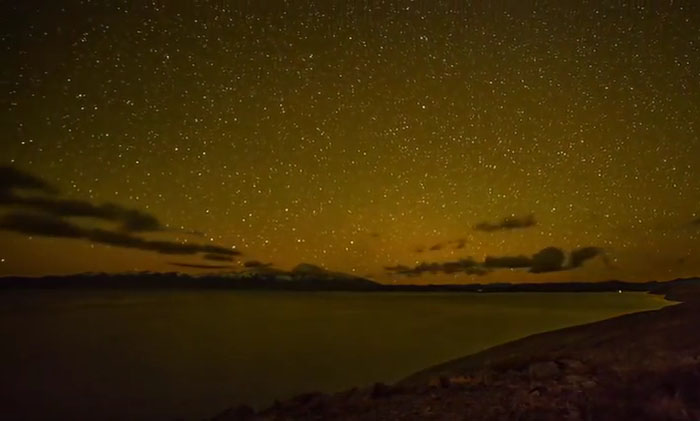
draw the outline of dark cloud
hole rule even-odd
[[[137,232],[158,231],[164,229],[156,217],[138,210],[130,209],[111,203],[95,205],[86,201],[48,197],[22,197],[14,195],[6,195],[0,199],[0,203],[7,206],[22,207],[62,217],[87,217],[117,223],[123,231]]]
[[[95,243],[118,247],[150,251],[162,254],[177,255],[192,255],[202,253],[204,259],[216,261],[232,261],[240,252],[232,249],[210,244],[183,243],[163,240],[148,240],[131,233],[165,231],[164,227],[155,216],[139,210],[128,208],[112,203],[98,205],[82,200],[60,198],[55,188],[42,179],[11,167],[0,167],[0,206],[11,210],[0,218],[0,229],[29,235],[81,239]],[[75,223],[67,218],[91,218],[116,224],[116,230],[84,227]]]
[[[428,251],[439,251],[444,249],[447,247],[452,245],[454,249],[460,249],[464,248],[466,244],[466,240],[462,238],[448,241],[445,242],[437,243],[427,248]],[[414,250],[417,253],[421,253],[427,249],[421,245]]]
[[[384,267],[386,271],[405,276],[417,276],[425,274],[447,274],[464,273],[474,275],[483,275],[497,269],[526,269],[533,273],[541,273],[563,271],[581,267],[586,261],[599,256],[605,257],[603,250],[597,247],[585,247],[577,249],[571,252],[570,262],[569,266],[563,266],[567,256],[564,251],[555,247],[548,247],[536,253],[531,257],[523,255],[517,256],[487,256],[482,263],[471,259],[465,259],[449,262],[421,263],[413,267],[402,265]]]
[[[397,265],[393,266],[385,266],[384,269],[389,272],[394,272],[400,274],[404,274],[412,270],[411,269],[411,268],[407,266],[403,265]]]
[[[4,196],[9,193],[15,190],[32,190],[50,194],[54,194],[58,191],[52,186],[43,180],[32,175],[24,172],[13,167],[4,166],[0,166],[0,196]]]
[[[251,261],[247,261],[244,263],[244,267],[249,268],[264,268],[271,267],[273,263],[265,263],[255,260],[249,260]]]
[[[232,257],[228,255],[224,255],[211,253],[208,253],[203,256],[204,259],[212,261],[233,261]]]
[[[693,225],[700,226],[700,218],[696,218],[698,219],[695,219],[691,221],[691,225]]]
[[[478,266],[473,266],[475,267],[465,269],[463,273],[470,275],[475,275],[482,276],[488,274],[490,271],[487,270],[482,267]]]
[[[174,266],[190,268],[205,269],[209,269],[213,270],[220,269],[229,269],[234,268],[234,266],[226,265],[213,265],[199,264],[195,264],[175,262],[168,262],[168,264]]]
[[[0,229],[24,234],[60,238],[85,238],[87,235],[86,230],[78,226],[58,218],[47,215],[28,213],[17,213],[13,212],[0,217]]]
[[[431,262],[433,263],[423,262],[412,268],[417,273],[422,273],[426,272],[428,273],[435,274],[441,272],[443,267],[443,263]]]
[[[96,228],[85,228],[52,215],[37,213],[27,213],[11,212],[0,217],[0,229],[29,235],[46,236],[50,237],[83,239],[91,242],[118,247],[152,251],[162,254],[189,255],[200,253],[234,256],[239,255],[238,251],[220,246],[157,240],[149,240],[123,232],[119,232]]]
[[[532,258],[525,256],[507,256],[499,257],[487,256],[484,261],[483,266],[489,268],[528,268],[532,266],[533,262]]]
[[[493,232],[503,230],[510,230],[535,226],[536,222],[534,215],[530,214],[522,217],[507,217],[496,223],[486,222],[481,222],[475,225],[474,229],[478,231]]]
[[[155,216],[141,211],[110,203],[95,205],[87,201],[56,197],[57,190],[47,182],[35,176],[11,167],[0,167],[0,205],[7,207],[20,207],[61,217],[88,217],[113,222],[119,225],[121,230],[132,232],[160,231],[164,228]],[[43,195],[27,196],[18,192],[27,190],[46,194]]]
[[[460,273],[460,272],[472,275],[483,275],[487,273],[478,263],[471,259],[461,259],[461,260],[450,262],[446,262],[442,264],[442,271],[447,274]]]
[[[572,251],[570,257],[570,262],[569,266],[572,268],[577,268],[583,265],[584,262],[591,259],[603,254],[603,249],[596,247],[584,247]]]
[[[436,263],[438,262],[429,263],[424,262],[412,267],[400,265],[385,267],[387,271],[402,275],[411,276],[417,276],[426,273],[434,274],[441,273],[451,274],[458,273],[463,273],[475,275],[482,275],[488,272],[472,259],[462,259],[457,261]]]
[[[561,249],[554,247],[547,247],[532,256],[532,264],[530,268],[530,272],[535,273],[542,273],[559,271],[563,270],[563,266],[565,258],[565,254]]]

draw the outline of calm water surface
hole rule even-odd
[[[393,382],[420,369],[526,335],[607,318],[620,314],[663,307],[669,303],[657,296],[640,293],[512,293],[506,294],[221,292],[25,291],[0,294],[0,414],[27,419],[203,419],[242,401],[258,407],[306,391],[336,391],[377,381]]]

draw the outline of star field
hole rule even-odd
[[[0,161],[56,184],[65,196],[100,203],[110,202],[156,215],[170,228],[167,239],[235,247],[242,255],[238,262],[255,259],[286,268],[306,262],[387,282],[476,282],[628,279],[641,280],[697,275],[700,270],[700,187],[700,8],[692,2],[542,2],[380,1],[278,2],[204,2],[178,7],[169,2],[25,2],[5,6],[2,42],[2,103]],[[0,274],[29,274],[135,270],[174,270],[161,255],[78,240],[0,232]],[[572,270],[538,274],[509,269],[486,273],[434,273],[408,279],[384,269],[391,266],[532,254],[551,246],[567,250],[597,246],[607,259],[595,257]],[[501,228],[498,221],[532,215],[531,225]],[[196,264],[196,255],[182,260]]]

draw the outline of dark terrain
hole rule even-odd
[[[5,290],[48,289],[209,289],[234,290],[335,291],[392,292],[492,292],[498,293],[515,292],[612,292],[621,291],[658,292],[666,291],[672,287],[676,290],[680,288],[693,288],[700,280],[693,278],[668,281],[628,282],[614,280],[599,282],[524,283],[458,284],[382,284],[369,279],[340,272],[329,271],[314,265],[301,264],[291,270],[287,271],[264,267],[236,272],[196,276],[175,272],[136,272],[116,274],[98,273],[88,273],[60,276],[26,277],[0,277],[0,292]]]
[[[654,292],[681,303],[658,310],[631,314],[589,324],[531,336],[421,371],[393,385],[376,384],[370,388],[350,390],[332,395],[308,393],[256,413],[245,405],[232,408],[216,416],[213,420],[410,420],[414,419],[449,420],[700,420],[700,336],[697,332],[700,321],[700,288],[696,279],[656,284]]]

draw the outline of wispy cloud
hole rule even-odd
[[[583,265],[585,261],[595,258],[597,256],[601,256],[605,257],[602,249],[598,247],[584,247],[572,251],[569,266],[572,268],[577,268]],[[607,258],[606,263],[607,265]]]
[[[426,263],[424,262],[412,267],[400,265],[384,267],[387,271],[402,275],[411,276],[417,276],[426,273],[434,274],[443,273],[449,274],[462,273],[473,275],[483,275],[487,273],[477,262],[472,259],[462,259],[455,261]]]
[[[68,199],[60,197],[58,189],[47,182],[35,176],[12,167],[0,167],[0,206],[11,208],[17,208],[26,209],[61,217],[80,217],[97,219],[115,223],[124,231],[136,232],[159,231],[164,228],[156,217],[140,210],[131,209],[112,203],[96,205],[86,200]],[[25,193],[42,193],[30,195]]]
[[[214,245],[157,240],[149,240],[127,233],[96,228],[87,228],[54,216],[37,213],[27,213],[11,212],[0,217],[0,229],[24,234],[60,238],[83,239],[95,243],[125,248],[153,251],[161,254],[188,255],[203,253],[210,255],[232,256],[241,255],[237,250]]]
[[[151,232],[165,229],[155,216],[135,209],[130,209],[111,203],[96,205],[86,201],[48,197],[23,197],[11,194],[0,198],[0,204],[9,207],[18,207],[62,217],[75,217],[92,218],[117,223],[120,230],[131,232]]]
[[[169,265],[180,267],[200,269],[220,270],[221,269],[231,269],[235,267],[231,265],[218,265],[196,264],[176,262],[168,262]]]
[[[522,217],[512,216],[504,218],[498,222],[493,223],[486,221],[475,224],[474,229],[478,231],[488,232],[492,232],[506,230],[520,229],[535,226],[537,223],[533,214],[530,214]]]
[[[203,258],[207,260],[214,261],[224,262],[225,261],[233,261],[233,258],[229,255],[225,255],[212,253],[208,253],[204,255],[203,254]]]
[[[414,249],[414,252],[418,253],[422,253],[427,250],[428,251],[438,251],[450,248],[453,249],[463,249],[466,244],[466,239],[462,238],[458,239],[436,243],[426,248],[425,246],[419,246]]]
[[[517,256],[487,256],[483,262],[478,262],[471,258],[442,262],[423,263],[413,266],[398,265],[385,267],[386,271],[399,275],[412,276],[417,276],[425,274],[451,274],[462,273],[472,275],[484,275],[493,271],[507,269],[522,269],[534,273],[545,273],[576,269],[582,266],[585,262],[598,256],[605,258],[603,250],[597,247],[585,247],[573,250],[570,254],[569,264],[565,266],[566,252],[556,247],[547,247],[530,256],[521,255]]]
[[[35,191],[51,194],[56,194],[57,190],[48,183],[41,179],[32,175],[12,167],[4,166],[0,166],[0,197],[12,192],[13,190],[17,189]]]
[[[271,263],[265,263],[255,260],[251,260],[244,262],[244,267],[249,268],[266,268],[271,267],[274,265]]]
[[[499,257],[487,256],[484,261],[483,265],[484,267],[497,269],[498,268],[528,268],[532,266],[532,258],[525,256],[505,256]]]
[[[167,230],[155,216],[145,212],[110,203],[96,205],[88,201],[60,197],[58,190],[45,180],[12,167],[0,167],[0,208],[4,208],[6,212],[0,216],[0,229],[28,235],[62,238],[82,239],[94,243],[117,247],[150,251],[162,254],[183,255],[203,254],[203,259],[218,261],[231,261],[233,257],[242,254],[234,249],[212,244],[185,243],[176,241],[147,239],[134,234]],[[114,224],[114,228],[108,229],[91,227],[77,223],[71,218],[81,218],[94,219]]]

